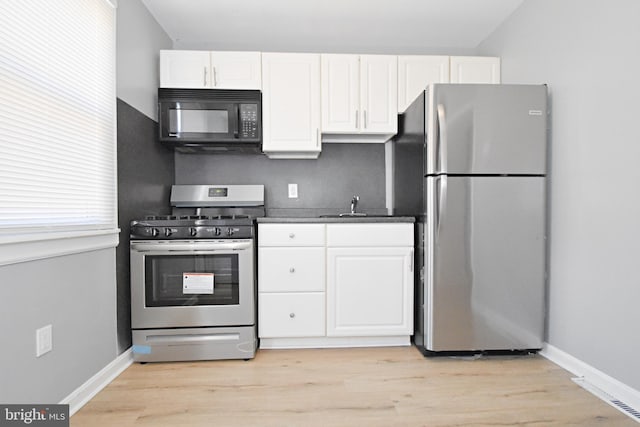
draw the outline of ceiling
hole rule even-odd
[[[440,51],[472,50],[489,35],[521,4],[524,0],[141,0],[174,42],[174,47],[230,50],[295,51],[316,51],[339,52],[354,49],[358,52],[433,53]]]

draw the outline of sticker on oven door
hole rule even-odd
[[[184,272],[183,275],[183,294],[214,294],[214,273],[188,273]]]

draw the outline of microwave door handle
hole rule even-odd
[[[236,112],[234,123],[234,138],[237,139],[239,138],[239,132],[240,112],[240,108],[238,104],[236,104],[235,109],[235,114]]]

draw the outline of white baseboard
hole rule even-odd
[[[582,378],[589,383],[602,391],[636,410],[640,410],[640,392],[584,362],[552,345],[545,343],[543,348],[540,354],[544,357],[577,376]]]
[[[410,335],[404,336],[384,336],[372,337],[368,336],[360,337],[317,337],[295,338],[260,338],[260,349],[279,349],[314,348],[341,348],[366,347],[411,346]]]
[[[61,401],[60,404],[69,404],[70,416],[74,414],[80,409],[99,392],[103,389],[133,363],[133,356],[131,347],[119,356],[79,387]]]

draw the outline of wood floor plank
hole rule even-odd
[[[260,350],[252,361],[226,361],[134,364],[130,367],[71,418],[71,426],[111,427],[160,426],[267,426],[430,426],[638,426],[633,420],[595,397],[572,382],[570,374],[540,356],[468,358],[425,358],[413,347],[379,348],[284,350]]]

